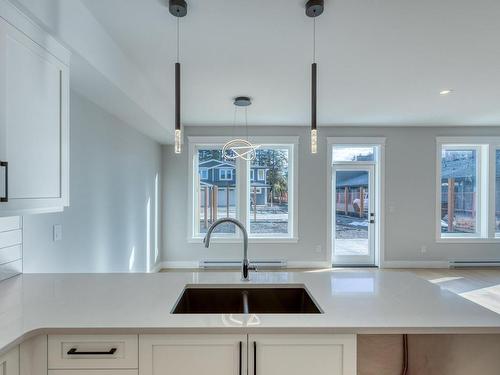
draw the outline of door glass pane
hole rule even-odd
[[[447,148],[442,150],[441,171],[441,233],[445,235],[448,234],[459,234],[476,233],[477,227],[477,153],[476,149],[461,149],[455,150]]]
[[[333,162],[352,162],[375,161],[375,147],[363,147],[341,146],[334,146],[333,151],[332,158]]]
[[[365,170],[338,170],[336,173],[335,190],[335,207],[336,213],[334,251],[334,256],[365,256],[370,254],[369,237],[369,188],[369,172]]]
[[[495,187],[496,185],[495,194],[495,228],[496,236],[500,236],[500,150],[496,150],[496,174]]]
[[[218,219],[226,217],[236,218],[236,167],[234,161],[229,161],[223,160],[221,149],[199,149],[197,154],[198,158],[198,178],[199,188],[198,207],[195,211],[199,225],[199,234],[203,234],[207,232],[209,226]],[[224,223],[216,228],[214,233],[229,234],[235,234],[235,226],[229,223]]]
[[[287,236],[289,232],[289,175],[288,171],[289,151],[287,148],[260,148],[256,150],[256,158],[250,163],[249,204],[250,234],[261,236]]]

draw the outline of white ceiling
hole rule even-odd
[[[325,0],[325,12],[317,20],[317,53],[319,88],[318,125],[500,125],[500,0]],[[255,125],[307,125],[310,117],[310,65],[312,57],[312,20],[304,16],[304,0],[188,0],[188,16],[181,20],[181,42],[183,121],[185,125],[216,125],[233,124],[233,108],[231,98],[238,95],[249,95],[255,100],[249,111],[249,123]],[[173,118],[173,64],[175,60],[175,40],[176,20],[169,13],[164,0],[82,0],[124,52],[162,93],[169,118],[163,123],[168,124]],[[439,90],[450,87],[455,91],[447,96],[439,96]]]

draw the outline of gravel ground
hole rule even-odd
[[[368,237],[368,228],[366,219],[357,218],[349,216],[336,214],[336,238],[341,239],[364,239]]]

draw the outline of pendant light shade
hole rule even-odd
[[[309,0],[306,4],[306,16],[313,18],[313,62],[311,68],[311,128],[310,132],[311,146],[311,154],[317,154],[318,150],[318,142],[317,119],[317,69],[315,49],[316,41],[316,30],[315,23],[316,17],[323,13],[324,7],[324,0]]]
[[[179,34],[179,19],[187,15],[187,4],[185,0],[169,0],[169,10],[172,15],[177,18],[177,60],[175,64],[175,132],[174,139],[175,145],[174,150],[176,154],[180,154],[182,151],[182,142],[183,140],[181,124],[181,66],[179,60],[180,41]]]
[[[316,155],[317,151],[317,64],[313,62],[311,72],[311,153]]]
[[[181,108],[180,81],[180,63],[176,61],[175,66],[175,153],[179,155],[182,151],[182,140],[181,121],[181,117],[180,112]]]

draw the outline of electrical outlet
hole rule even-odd
[[[315,252],[318,253],[322,253],[322,247],[321,245],[317,245],[315,249]]]
[[[420,250],[422,254],[426,253],[427,251],[427,247],[426,245],[422,245]]]
[[[63,240],[62,239],[62,224],[55,224],[53,227],[53,240],[54,242]]]

